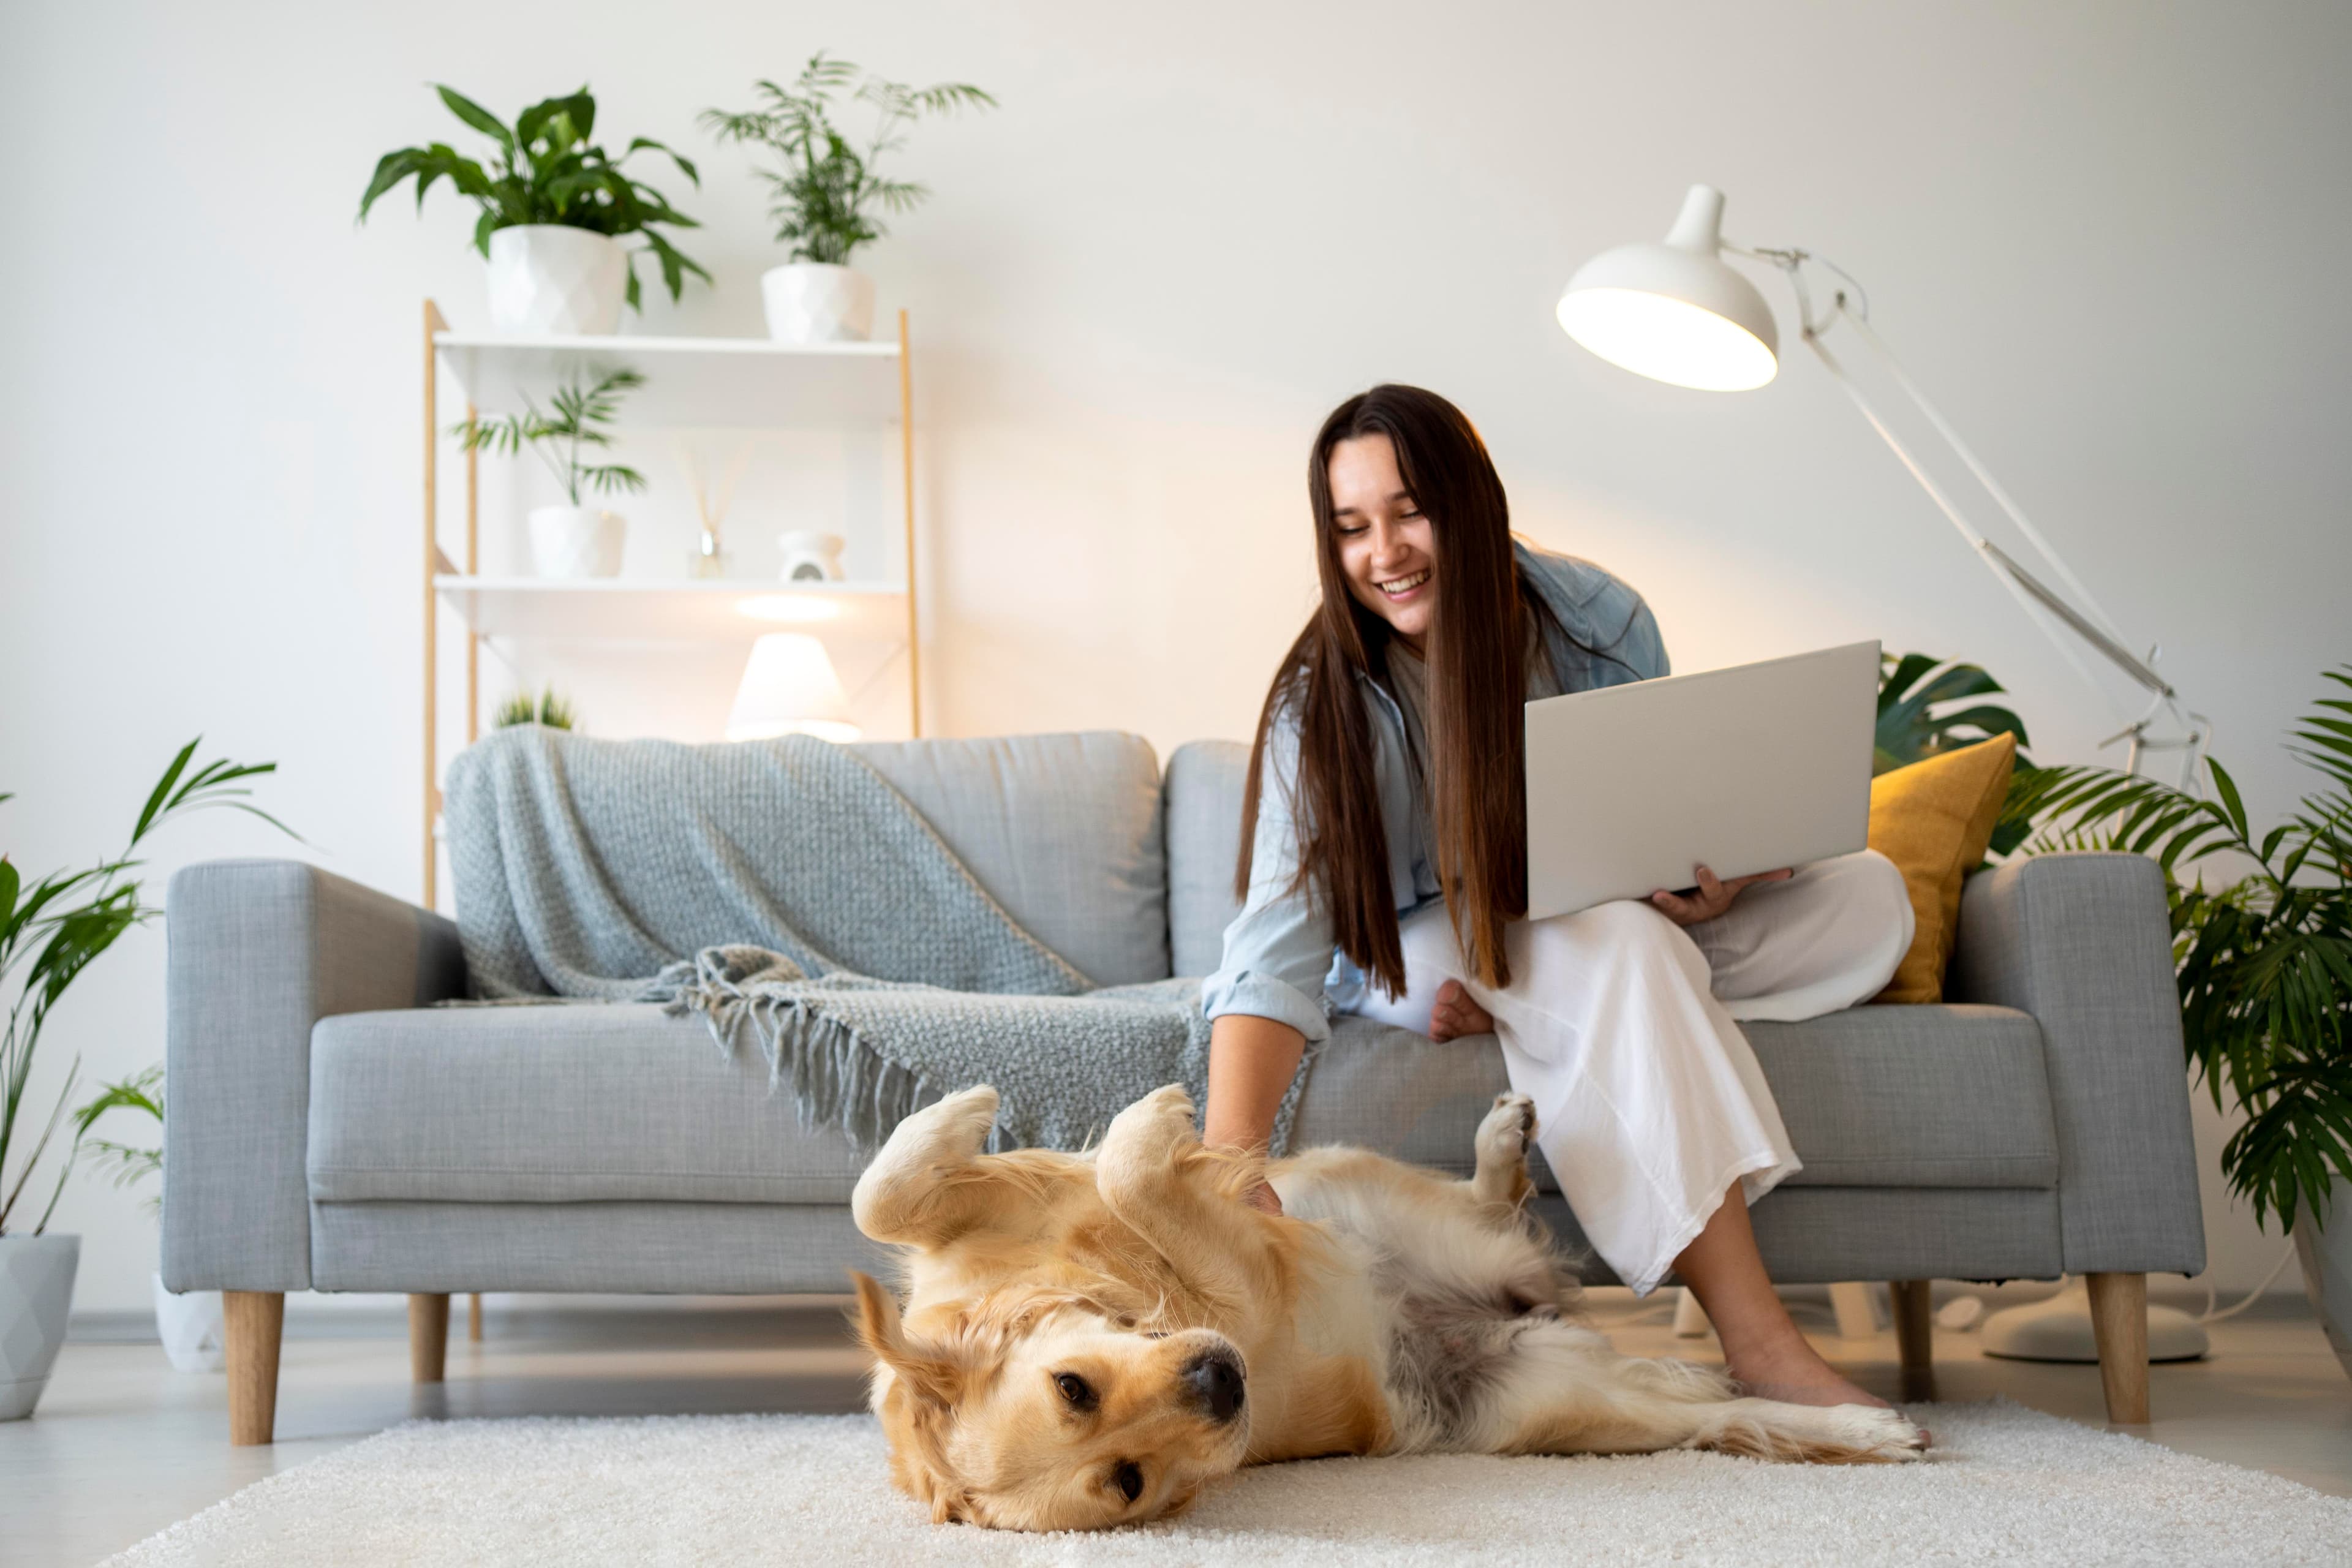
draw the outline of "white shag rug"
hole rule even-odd
[[[1927,1464],[1845,1468],[1783,1466],[1693,1452],[1618,1458],[1502,1458],[1459,1456],[1315,1461],[1252,1469],[1212,1490],[1187,1516],[1158,1525],[1097,1535],[1025,1536],[929,1523],[927,1511],[888,1488],[879,1432],[869,1417],[772,1415],[413,1422],[258,1483],[110,1560],[110,1568],[256,1564],[856,1564],[1247,1565],[1546,1564],[1796,1565],[2345,1563],[2352,1561],[2352,1501],[1999,1402],[1919,1408],[1939,1447]]]

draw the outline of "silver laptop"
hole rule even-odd
[[[1859,851],[1866,847],[1880,645],[1870,641],[1720,670],[1643,681],[1529,702],[1524,709],[1529,918],[1538,919],[1692,884],[1697,863],[1727,879]]]

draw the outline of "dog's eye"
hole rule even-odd
[[[1075,1409],[1087,1410],[1093,1408],[1096,1403],[1095,1393],[1086,1380],[1075,1373],[1064,1373],[1055,1374],[1055,1381],[1065,1400]]]
[[[1121,1464],[1114,1473],[1114,1482],[1129,1502],[1132,1503],[1139,1497],[1144,1485],[1142,1473],[1138,1466],[1130,1462]]]

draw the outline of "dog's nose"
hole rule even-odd
[[[1186,1364],[1181,1378],[1198,1407],[1210,1418],[1220,1423],[1232,1421],[1242,1408],[1244,1398],[1244,1373],[1232,1354],[1220,1351],[1203,1353]]]

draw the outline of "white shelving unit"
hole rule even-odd
[[[793,346],[759,339],[488,336],[453,333],[433,300],[424,305],[424,904],[436,905],[440,810],[439,652],[444,608],[466,637],[465,738],[475,740],[480,729],[479,656],[485,639],[563,643],[746,643],[769,631],[799,630],[832,642],[904,647],[908,662],[909,733],[921,734],[919,646],[917,632],[910,346],[906,311],[898,312],[896,341]],[[480,575],[478,463],[466,454],[463,559],[450,557],[437,531],[441,419],[438,373],[446,370],[463,391],[468,415],[521,412],[527,395],[545,407],[551,392],[577,377],[594,378],[624,367],[638,370],[647,384],[630,398],[629,424],[657,428],[746,427],[850,430],[899,427],[903,488],[905,580],[898,582],[799,583],[651,578],[561,580]]]

